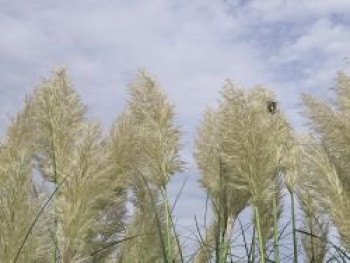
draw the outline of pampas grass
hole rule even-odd
[[[181,171],[183,165],[178,153],[180,148],[179,140],[181,132],[179,128],[174,125],[174,115],[173,108],[160,88],[156,80],[144,71],[139,71],[138,76],[129,86],[130,99],[122,118],[117,120],[112,131],[115,148],[115,156],[123,156],[129,165],[125,167],[128,171],[129,178],[126,179],[134,197],[133,204],[135,209],[134,218],[127,228],[127,236],[133,236],[138,234],[141,236],[125,243],[122,253],[122,262],[129,262],[133,259],[137,262],[173,262],[181,257],[181,250],[176,241],[176,231],[174,227],[167,190],[167,184],[175,172]],[[128,145],[119,143],[126,137],[130,138]]]
[[[279,111],[272,113],[267,108],[269,101],[274,101],[274,95],[265,88],[257,87],[249,91],[237,88],[228,80],[223,90],[218,110],[208,110],[205,114],[202,125],[198,132],[195,156],[203,177],[202,182],[208,191],[218,218],[223,218],[223,222],[218,224],[224,226],[224,231],[247,205],[251,205],[253,212],[253,222],[257,231],[261,263],[265,261],[266,242],[272,237],[273,223],[273,199],[277,203],[275,213],[279,218],[280,210],[280,188],[277,182],[277,175],[281,165],[281,159],[287,151],[287,145],[290,135],[290,128],[283,115]],[[231,243],[229,238],[222,242]],[[223,261],[227,261],[225,255]]]
[[[349,141],[350,127],[348,123],[350,111],[349,112],[350,98],[350,77],[343,73],[339,73],[337,80],[337,85],[333,88],[337,96],[335,106],[329,103],[315,98],[308,95],[303,95],[303,100],[306,107],[306,114],[309,119],[309,124],[316,137],[310,139],[310,145],[305,146],[304,156],[311,183],[310,183],[315,197],[330,217],[338,230],[344,247],[349,253],[350,247],[350,219],[349,215],[350,207],[350,154]]]
[[[2,141],[0,153],[0,205],[1,209],[0,218],[0,262],[47,262],[48,258],[48,250],[50,246],[50,241],[47,234],[47,217],[41,218],[40,222],[41,228],[34,228],[26,243],[22,247],[22,242],[26,232],[39,209],[39,207],[43,200],[43,196],[35,195],[33,178],[31,177],[32,165],[31,156],[32,146],[30,143],[33,139],[31,131],[32,127],[30,119],[32,112],[32,102],[28,97],[23,110],[14,117],[7,131],[6,137]],[[17,254],[20,248],[22,253]]]
[[[98,121],[86,118],[87,108],[76,93],[65,69],[59,67],[27,97],[23,108],[13,119],[0,143],[0,262],[114,262],[118,263],[179,262],[214,263],[235,262],[282,262],[303,260],[307,262],[322,262],[334,260],[345,262],[350,259],[350,224],[349,220],[350,202],[349,188],[350,160],[349,136],[350,92],[350,76],[339,72],[335,88],[336,100],[334,104],[306,95],[302,96],[311,134],[301,137],[290,127],[272,91],[260,86],[242,90],[230,81],[225,82],[217,107],[207,108],[197,131],[194,154],[201,176],[200,182],[207,194],[211,209],[210,218],[205,218],[204,235],[196,217],[194,223],[198,233],[191,236],[179,232],[168,191],[169,182],[175,174],[183,171],[184,165],[179,154],[182,130],[176,125],[174,108],[154,77],[142,69],[129,85],[129,97],[125,109],[115,120],[108,135],[104,134]],[[284,193],[289,194],[291,206],[283,206],[285,200]],[[195,240],[196,247],[183,245],[189,240]],[[288,221],[283,227],[279,222],[281,218]],[[38,187],[41,179],[46,187]],[[133,207],[128,215],[126,207]],[[339,232],[339,241],[333,236]]]

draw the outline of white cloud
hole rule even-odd
[[[97,105],[105,105],[106,101],[112,107],[110,92],[114,93],[118,85],[124,88],[126,80],[121,77],[114,77],[114,80],[122,78],[119,83],[110,81],[112,77],[121,74],[131,76],[139,66],[147,68],[159,77],[160,81],[170,94],[178,98],[177,94],[186,93],[188,96],[175,99],[181,113],[186,115],[190,107],[192,112],[197,114],[201,111],[193,103],[193,99],[199,104],[203,104],[214,95],[226,76],[237,75],[238,80],[249,81],[254,74],[256,79],[261,79],[260,75],[263,69],[256,57],[257,50],[247,44],[234,41],[235,31],[241,30],[237,21],[227,13],[224,4],[198,1],[191,3],[180,1],[175,4],[165,1],[133,1],[129,4],[113,4],[109,1],[102,1],[97,4],[92,0],[89,4],[75,3],[70,6],[66,0],[60,6],[37,1],[35,6],[22,6],[11,3],[9,9],[18,11],[15,17],[10,11],[2,20],[3,29],[6,33],[1,46],[0,55],[11,59],[13,63],[27,66],[44,76],[55,64],[67,64],[79,90],[86,94],[90,92],[95,93],[98,88],[100,95],[96,99],[101,99]],[[30,78],[30,85],[34,84],[38,78],[36,73],[36,79]],[[89,84],[99,82],[99,87]],[[11,73],[15,74],[16,70],[11,68]],[[215,89],[207,84],[215,85]]]
[[[350,2],[346,0],[330,0],[326,1],[318,0],[271,0],[265,1],[255,0],[247,1],[247,3],[244,8],[253,16],[259,19],[260,22],[269,23],[291,22],[298,23],[302,23],[316,18],[323,17],[334,14],[341,15],[347,15],[350,10]]]
[[[325,59],[338,59],[345,56],[344,54],[350,54],[349,38],[350,40],[349,25],[340,25],[333,22],[329,19],[325,19],[323,18],[311,23],[305,33],[284,46],[279,53],[274,56],[281,63],[297,61],[307,61],[305,55],[309,58],[315,55],[315,53]]]

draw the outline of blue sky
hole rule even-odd
[[[298,113],[301,109],[297,98],[302,91],[327,97],[328,88],[333,85],[337,70],[349,70],[348,58],[350,53],[350,1],[346,0],[220,0],[166,0],[130,0],[126,1],[96,0],[55,1],[51,0],[0,0],[0,135],[4,132],[10,116],[18,110],[22,103],[25,94],[29,92],[58,65],[66,65],[76,88],[89,108],[89,116],[100,118],[106,129],[126,105],[126,86],[134,77],[138,68],[142,67],[157,77],[160,83],[176,107],[177,117],[176,122],[185,130],[183,157],[188,162],[186,172],[173,181],[171,188],[174,194],[185,178],[189,179],[176,210],[176,215],[183,226],[194,225],[194,214],[202,218],[205,196],[196,181],[199,177],[192,156],[194,134],[206,105],[214,105],[225,79],[230,78],[237,84],[247,87],[257,84],[263,84],[276,92],[281,106],[295,127],[300,128],[302,120]]]

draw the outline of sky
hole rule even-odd
[[[337,70],[349,71],[350,39],[350,1],[346,0],[150,0],[77,0],[73,1],[33,0],[0,0],[0,134],[4,133],[10,117],[21,107],[24,97],[57,66],[66,66],[75,87],[89,108],[89,116],[100,118],[105,130],[125,107],[127,96],[127,84],[133,80],[139,68],[143,68],[156,77],[174,105],[177,114],[176,122],[184,130],[182,155],[187,164],[187,170],[171,182],[171,193],[173,198],[187,177],[187,182],[175,211],[179,224],[186,228],[194,225],[194,217],[203,218],[205,195],[197,182],[199,175],[192,156],[194,137],[206,105],[215,105],[224,82],[228,78],[244,88],[261,84],[276,92],[280,106],[296,129],[301,129],[303,121],[299,113],[302,109],[299,99],[300,94],[304,92],[323,97],[329,96],[329,88],[334,86]]]

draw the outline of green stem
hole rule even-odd
[[[265,263],[264,247],[262,237],[261,231],[259,218],[259,214],[258,207],[255,206],[255,218],[257,230],[258,236],[259,251],[260,255],[260,261],[261,263]]]
[[[163,194],[164,204],[166,219],[167,237],[167,250],[168,258],[169,262],[173,262],[172,247],[173,249],[172,242],[172,238],[171,232],[172,230],[170,222],[170,210],[167,196],[167,192],[166,185],[163,190]]]
[[[221,247],[220,242],[221,224],[221,215],[219,207],[217,213],[217,228],[215,232],[215,244],[216,262],[219,263],[220,263],[220,249]],[[221,205],[218,202],[216,203],[219,205]]]
[[[252,236],[251,249],[251,262],[254,263],[255,261],[255,244],[256,228],[254,224],[253,226],[253,232]],[[250,255],[248,258],[250,259]]]
[[[275,262],[278,263],[280,262],[280,255],[278,243],[278,233],[277,216],[277,206],[275,193],[273,193],[273,209],[274,219],[273,217],[274,223],[274,246]],[[275,191],[275,185],[273,190]]]
[[[291,200],[291,213],[292,219],[293,237],[293,243],[294,259],[294,263],[297,263],[298,261],[297,241],[296,231],[296,227],[295,210],[295,203],[294,192],[290,190]]]
[[[220,153],[218,150],[219,170],[219,195],[217,199],[217,218],[218,222],[217,224],[216,243],[216,261],[217,263],[221,263],[221,256],[222,242],[223,242],[222,238],[222,233],[223,235],[224,237],[224,233],[225,229],[221,234],[222,213],[223,199],[223,192],[222,185],[223,187],[222,167],[222,162]]]
[[[173,234],[174,233],[175,240],[177,244],[179,254],[181,263],[184,263],[185,262],[183,256],[183,254],[179,238],[177,234],[176,227],[175,229],[175,224],[174,224],[172,216],[170,218]]]
[[[228,219],[226,234],[224,241],[224,247],[222,261],[224,263],[226,262],[228,255],[231,243],[231,239],[232,229],[234,228],[235,222],[235,217],[233,220],[230,216]]]
[[[168,260],[167,253],[164,240],[163,241],[163,236],[161,227],[161,223],[159,215],[157,209],[157,205],[152,193],[152,192],[145,177],[140,171],[136,170],[140,176],[144,183],[149,194],[151,200],[155,215],[156,222],[158,233],[160,240],[162,251],[162,252],[164,259],[164,263],[168,263],[169,262]]]
[[[57,168],[56,158],[54,140],[54,135],[52,125],[50,122],[51,142],[52,157],[53,173],[53,182],[56,188],[58,183]],[[57,227],[58,223],[57,218],[57,213],[56,200],[55,202],[56,196],[53,200],[54,212],[54,223],[53,240],[54,244],[53,253],[53,257],[52,262],[56,263],[57,257]]]
[[[310,231],[311,237],[310,235],[311,249],[311,263],[313,263],[315,258],[314,244],[313,229],[313,222],[311,212],[312,214],[311,205],[311,197],[309,191],[307,191],[308,202],[307,213],[308,218],[309,222]]]

